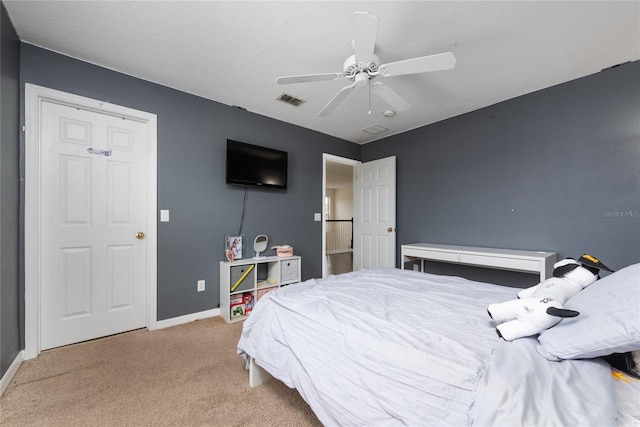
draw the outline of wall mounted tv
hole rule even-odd
[[[287,167],[288,153],[283,151],[236,141],[227,139],[227,144],[226,167],[226,183],[231,184],[247,186],[254,186],[287,189]]]

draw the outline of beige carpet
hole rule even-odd
[[[248,372],[244,368],[244,362],[236,353],[236,345],[242,329],[242,323],[228,324],[218,317],[152,332],[140,330],[43,352],[37,359],[24,362],[0,401],[0,426],[139,426],[146,425],[199,426],[321,426],[313,413],[297,392],[274,380],[252,389],[248,386]]]

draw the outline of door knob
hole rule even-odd
[[[392,227],[390,227],[386,230],[390,233],[394,231],[396,230]]]
[[[136,239],[140,240],[144,238],[145,236],[146,235],[142,232],[137,232],[135,235]]]

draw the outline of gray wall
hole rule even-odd
[[[640,62],[634,62],[424,127],[363,146],[362,161],[393,155],[397,156],[397,198],[398,244],[421,242],[553,251],[561,257],[576,257],[585,252],[593,254],[615,270],[640,260]]]
[[[292,244],[296,254],[302,256],[302,276],[306,278],[321,276],[321,222],[314,222],[314,212],[322,212],[322,152],[358,159],[360,155],[360,146],[335,138],[134,78],[26,44],[22,44],[21,55],[22,83],[31,83],[158,114],[158,209],[170,209],[170,223],[158,223],[158,320],[214,309],[219,303],[219,262],[223,256],[223,239],[225,234],[238,234],[242,212],[244,188],[225,185],[225,155],[227,138],[284,150],[289,153],[289,188],[285,191],[248,189],[246,214],[242,231],[251,242],[257,234],[267,234],[272,244]],[[199,278],[206,280],[206,292],[196,293],[196,282]]]
[[[0,258],[0,378],[5,374],[21,349],[20,341],[19,310],[20,305],[19,282],[19,137],[19,52],[20,46],[17,36],[5,10],[4,4],[0,4],[0,56],[0,69],[1,73],[0,88]]]

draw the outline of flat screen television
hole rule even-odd
[[[283,151],[236,141],[227,139],[226,167],[226,183],[231,184],[247,186],[254,186],[287,189],[287,167],[288,153]]]

